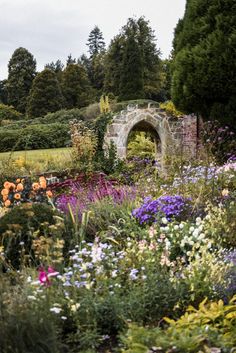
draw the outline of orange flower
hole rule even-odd
[[[46,189],[47,185],[46,186],[46,182],[40,182],[40,186],[42,189]]]
[[[9,207],[11,205],[11,201],[10,200],[6,200],[4,203],[5,208],[6,207]]]
[[[14,183],[10,183],[9,189],[10,188],[12,188],[14,191],[16,187]]]
[[[4,188],[9,189],[11,185],[11,183],[7,181],[5,182],[4,183]]]
[[[21,195],[18,193],[15,193],[14,197],[17,201],[18,200],[21,198]]]
[[[32,187],[34,191],[37,191],[38,190],[40,186],[39,187],[39,183],[36,183],[36,182],[32,184]]]
[[[46,180],[44,176],[40,176],[39,179],[39,181],[45,181],[46,183]]]
[[[8,199],[8,195],[3,195],[2,198],[3,201],[6,201]]]
[[[16,189],[18,191],[22,191],[23,189],[24,188],[22,183],[18,183]]]
[[[4,196],[9,194],[9,190],[5,188],[6,189],[2,189],[1,194],[2,195]]]
[[[47,192],[46,190],[46,194],[50,199],[53,195],[52,192],[53,191],[49,190]]]
[[[21,181],[21,179],[19,177],[17,180],[16,178],[16,183],[20,183]]]

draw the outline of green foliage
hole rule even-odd
[[[13,106],[9,106],[4,104],[0,104],[0,122],[2,122],[4,120],[18,120],[22,119],[23,115],[17,111],[15,110]]]
[[[131,133],[128,142],[128,150],[127,157],[130,158],[134,157],[147,158],[155,159],[155,145],[151,138],[152,137],[148,135],[144,132],[134,133],[136,132]]]
[[[231,353],[235,348],[236,343],[235,334],[236,307],[234,298],[225,306],[222,300],[208,303],[206,298],[199,306],[199,309],[190,306],[185,314],[180,319],[176,321],[164,318],[170,326],[165,331],[158,328],[152,328],[139,327],[136,325],[130,325],[126,338],[123,340],[127,348],[121,351],[124,353],[143,353],[154,350],[161,353],[174,352],[180,353],[185,352],[193,353],[202,352],[206,353],[215,352],[222,352]]]
[[[125,98],[129,99],[138,98],[159,99],[163,100],[163,88],[165,84],[165,76],[162,72],[162,67],[159,57],[159,52],[156,47],[155,38],[154,34],[147,21],[141,16],[138,20],[130,18],[125,26],[122,28],[121,33],[112,40],[107,52],[105,62],[105,92],[111,92],[122,99]],[[135,84],[132,84],[133,79],[137,85],[135,92]]]
[[[62,108],[63,104],[63,99],[60,86],[55,72],[49,69],[45,69],[36,76],[33,82],[28,101],[27,108],[27,114],[31,117],[39,117],[45,115],[50,112],[54,112]]]
[[[172,88],[172,98],[178,109],[188,113],[197,112],[201,114],[205,118],[217,119],[234,125],[236,100],[235,99],[235,49],[234,51],[236,40],[235,34],[236,26],[236,5],[234,0],[212,0],[208,2],[201,0],[197,1],[193,0],[188,0],[185,13],[183,18],[176,27],[174,43],[174,58]]]
[[[34,78],[36,74],[36,62],[32,55],[29,51],[21,47],[15,50],[9,62],[8,67],[9,75],[8,73],[7,88],[7,92],[8,96],[7,101],[9,105],[13,105],[16,110],[22,113],[25,113],[27,104],[27,101],[32,84]]]
[[[53,148],[62,147],[70,144],[70,137],[68,131],[68,125],[59,123],[53,123],[51,124],[46,124],[30,125],[20,129],[16,128],[15,130],[7,129],[0,130],[0,151],[4,152],[8,151],[19,150],[26,150],[48,148]]]
[[[230,200],[223,205],[217,206],[212,205],[208,205],[208,215],[205,221],[205,225],[208,236],[213,238],[215,241],[220,243],[229,248],[236,246],[236,221],[234,216],[236,211],[236,204],[235,200]]]
[[[62,74],[62,81],[61,86],[63,95],[65,99],[65,107],[68,109],[76,108],[80,108],[85,106],[89,104],[91,100],[91,88],[89,84],[88,78],[84,67],[78,64],[69,64],[65,69]]]
[[[49,311],[51,299],[48,294],[46,299],[35,302],[33,299],[34,295],[30,296],[31,293],[27,287],[26,279],[27,273],[20,277],[12,273],[8,279],[3,275],[0,276],[0,300],[1,304],[0,315],[1,316],[0,325],[1,334],[0,341],[0,351],[4,353],[56,353],[65,352],[59,334],[60,330],[53,314]]]
[[[125,100],[130,100],[139,98],[143,98],[143,73],[141,52],[138,44],[133,34],[130,34],[127,39],[125,45],[124,49],[123,60],[121,69],[120,88],[120,92],[119,99],[120,101]]]
[[[103,35],[98,26],[95,26],[93,30],[90,33],[88,38],[87,45],[89,48],[90,57],[96,56],[96,55],[105,51],[105,44],[104,40]]]
[[[33,232],[37,231],[43,235],[44,233],[45,223],[51,225],[56,223],[54,215],[58,214],[53,211],[52,207],[46,204],[35,203],[29,204],[28,203],[13,207],[13,208],[0,218],[0,243],[4,248],[5,258],[8,264],[9,264],[15,268],[19,267],[21,260],[20,255],[21,251],[26,255],[32,254],[32,248]]]
[[[6,105],[7,105],[7,80],[0,80],[0,102]]]

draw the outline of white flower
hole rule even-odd
[[[167,224],[168,222],[168,221],[164,216],[161,220],[161,221],[163,224]]]
[[[192,235],[195,237],[197,237],[199,233],[199,230],[197,228],[193,231]]]
[[[200,217],[197,217],[196,219],[196,223],[197,225],[201,224],[202,221]]]
[[[36,297],[32,295],[29,295],[27,298],[30,300],[36,300]]]
[[[183,229],[184,228],[184,224],[182,223],[180,223],[179,226],[180,229]]]
[[[174,225],[174,230],[178,230],[179,228],[179,226],[178,225]]]
[[[58,314],[63,310],[59,307],[53,307],[49,309],[51,310],[50,311],[55,313]]]
[[[63,316],[61,316],[62,321],[63,320],[67,320],[67,317]]]
[[[189,234],[190,233],[194,232],[195,229],[192,225],[189,230]]]

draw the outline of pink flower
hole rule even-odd
[[[51,283],[49,279],[49,277],[51,277],[55,276],[59,274],[60,273],[56,271],[52,268],[54,267],[49,266],[47,271],[42,267],[39,268],[39,273],[38,278],[41,284],[46,285],[44,286],[49,286]]]
[[[50,282],[47,274],[43,268],[40,268],[39,271],[38,280],[39,278],[40,283],[46,286],[49,286],[50,284]]]

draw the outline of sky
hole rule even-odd
[[[30,51],[34,56],[37,62],[37,71],[43,70],[45,64],[60,59],[64,64],[70,52],[73,57],[77,58],[84,53],[87,54],[88,48],[86,44],[90,31],[97,25],[102,32],[107,46],[109,45],[111,39],[118,33],[122,26],[126,24],[128,18],[134,16],[138,17],[143,16],[150,21],[150,25],[155,33],[157,41],[157,46],[161,51],[163,59],[168,57],[172,48],[173,32],[179,18],[183,17],[186,0],[73,0],[0,0],[0,80],[7,78],[8,72],[7,66],[10,58],[17,47],[23,47]]]

